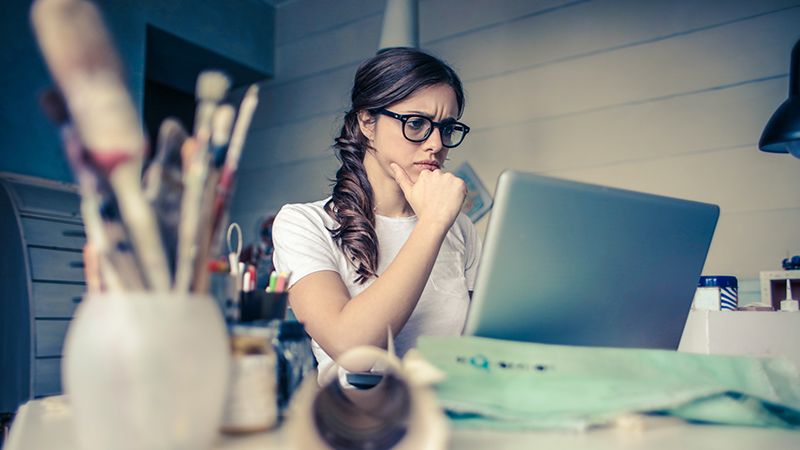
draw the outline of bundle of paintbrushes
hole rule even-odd
[[[97,257],[103,286],[107,290],[149,290],[206,293],[208,281],[207,261],[215,257],[227,223],[227,212],[244,141],[258,100],[258,88],[254,85],[247,90],[237,115],[233,106],[223,103],[231,83],[222,72],[206,71],[198,77],[196,95],[198,100],[194,128],[191,137],[177,119],[166,119],[161,125],[151,163],[142,174],[148,146],[139,117],[126,85],[122,65],[96,7],[86,0],[35,0],[31,12],[32,23],[41,51],[58,88],[41,95],[42,107],[53,122],[59,126],[66,155],[80,189],[82,200],[81,209],[89,243]]]

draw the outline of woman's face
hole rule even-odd
[[[440,130],[435,126],[429,136],[424,142],[411,142],[403,136],[403,121],[381,114],[371,117],[363,112],[359,117],[362,131],[371,141],[371,146],[375,149],[365,154],[365,166],[370,177],[379,176],[393,178],[390,163],[396,163],[408,173],[412,181],[416,181],[422,171],[442,168],[449,149],[442,145]],[[415,114],[425,116],[436,122],[440,122],[447,119],[458,119],[458,105],[454,91],[449,85],[440,84],[421,89],[405,99],[384,108],[399,115]]]

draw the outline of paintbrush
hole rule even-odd
[[[212,131],[212,123],[214,112],[217,108],[218,104],[223,100],[230,87],[230,80],[223,72],[215,70],[206,70],[199,74],[196,86],[196,96],[198,101],[195,114],[195,123],[194,134],[195,138],[201,141],[210,139]]]
[[[88,150],[91,159],[103,178],[107,179],[117,199],[120,211],[129,232],[136,255],[141,264],[148,288],[156,290],[167,290],[170,286],[168,267],[156,221],[151,209],[142,192],[139,180],[146,144],[138,115],[125,84],[119,59],[111,43],[98,11],[92,4],[84,0],[35,0],[31,10],[32,25],[47,65],[63,94],[81,140]]]
[[[69,115],[62,97],[57,91],[50,89],[40,95],[40,105],[50,121],[59,127],[63,146],[71,169],[77,181],[81,195],[81,211],[88,239],[100,260],[98,266],[104,286],[112,291],[127,290],[141,290],[144,286],[141,272],[131,251],[126,232],[120,219],[116,205],[116,201],[110,188],[101,178],[91,163],[69,119]]]
[[[241,103],[225,159],[213,204],[212,223],[212,240],[214,244],[221,241],[222,230],[225,226],[231,194],[235,186],[235,178],[246,137],[253,115],[258,104],[258,95],[259,89],[257,85],[253,84],[248,89]]]
[[[155,154],[152,161],[145,172],[143,179],[145,196],[150,203],[156,215],[164,244],[171,276],[175,276],[177,257],[178,233],[181,203],[183,194],[182,165],[181,149],[188,136],[185,130],[178,120],[174,118],[167,118],[162,123],[159,130]]]
[[[189,292],[197,275],[197,267],[204,273],[205,261],[197,261],[205,257],[201,250],[202,227],[204,206],[203,199],[212,158],[208,149],[211,132],[211,120],[218,103],[224,98],[230,85],[228,78],[219,71],[207,71],[200,74],[196,87],[197,107],[194,139],[197,146],[193,153],[184,178],[184,192],[181,204],[176,275],[174,289],[179,293]]]
[[[225,104],[218,107],[213,113],[212,122],[211,144],[209,148],[210,163],[208,176],[205,183],[202,204],[207,205],[214,201],[214,197],[216,193],[216,188],[220,175],[220,169],[227,151],[235,112],[233,106]],[[211,254],[212,249],[217,251],[218,247],[212,247],[213,230],[211,221],[213,212],[211,208],[204,208],[201,213],[199,236],[199,253],[195,263],[195,277],[192,289],[196,292],[205,292],[208,288],[208,279],[207,260],[215,258],[217,254]]]
[[[211,150],[212,156],[213,168],[219,169],[223,166],[227,153],[231,135],[232,127],[235,115],[235,109],[230,104],[224,104],[215,110],[212,120]]]

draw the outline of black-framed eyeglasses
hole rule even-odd
[[[434,127],[439,129],[441,137],[442,145],[447,148],[453,148],[462,143],[470,128],[465,124],[459,122],[453,119],[446,119],[440,122],[436,122],[427,117],[416,114],[409,114],[401,115],[383,108],[380,108],[373,111],[401,121],[403,125],[402,129],[404,137],[409,141],[417,143],[427,140],[431,134]]]

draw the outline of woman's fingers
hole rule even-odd
[[[406,197],[408,198],[410,194],[413,187],[413,183],[408,175],[403,168],[395,163],[390,163],[390,167],[393,173],[394,178],[400,187]]]
[[[403,167],[395,163],[390,163],[390,167],[393,177],[401,189],[406,199],[419,218],[450,226],[460,210],[465,196],[465,183],[460,178],[439,169],[427,171],[422,171],[416,181],[413,181]]]

